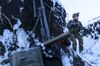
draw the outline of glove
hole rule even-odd
[[[80,35],[83,35],[84,34],[84,30],[80,30]]]

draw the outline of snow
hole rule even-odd
[[[6,48],[11,46],[12,43],[13,45],[13,34],[10,30],[6,29],[5,29],[3,33],[3,35],[1,39],[3,44],[4,44]]]
[[[82,53],[79,54],[83,57],[81,58],[84,58],[88,60],[88,62],[92,63],[92,66],[100,66],[100,51],[99,53],[100,47],[100,39],[96,40],[90,37],[92,36],[89,35],[86,37],[87,36],[83,37],[84,43],[84,49]],[[25,31],[24,29],[18,27],[22,24],[21,23],[20,20],[17,20],[17,24],[14,25],[14,30],[16,30],[17,42],[17,43],[20,48],[24,47],[22,48],[28,48],[30,43],[28,40],[29,36],[28,35]],[[9,31],[11,30],[5,29],[3,33],[4,34],[0,36],[0,41],[3,42],[3,43],[6,47],[7,48],[12,45],[10,44],[13,44],[13,36],[14,36],[13,32]],[[62,54],[62,58],[63,64],[65,66],[72,66],[71,62],[70,64],[72,58],[68,58],[68,56],[64,54]],[[4,57],[0,56],[0,61],[6,58],[7,58],[7,56],[8,52],[7,51]],[[34,42],[38,44],[36,45],[40,45],[41,44],[38,39],[33,39],[36,41]],[[11,66],[8,64],[4,65],[0,65],[1,66]],[[68,30],[69,29],[65,29],[64,32],[67,32]],[[34,37],[35,37],[35,34],[31,35]],[[84,66],[89,66],[87,64]]]
[[[61,5],[61,2],[58,0],[51,0],[53,1],[53,5],[54,7],[56,2]]]
[[[65,55],[66,56],[62,56],[63,65],[66,66],[72,66],[72,64],[70,62],[69,58]]]
[[[6,50],[10,47],[13,42],[13,34],[10,30],[6,29],[5,29],[2,36],[0,36],[0,40],[4,45],[6,49]],[[8,56],[8,52],[7,50],[4,56],[0,56],[0,61],[1,61],[7,58]],[[0,63],[0,66],[11,66],[9,64],[1,65]]]
[[[21,28],[19,29],[18,29],[16,33],[17,37],[17,39],[18,43],[17,43],[19,47],[23,47],[24,48],[28,47],[29,43],[30,44],[28,40],[28,36],[25,31]]]
[[[97,40],[96,40],[90,37],[92,36],[89,35],[86,37],[87,36],[83,37],[84,45],[84,49],[82,53],[80,53],[81,56],[86,59],[91,63],[92,63],[93,66],[100,66],[100,51],[99,53],[100,47],[100,39]],[[17,22],[13,27],[14,30],[16,30],[15,34],[16,34],[16,38],[17,42],[16,42],[19,47],[22,48],[28,48],[30,44],[29,40],[28,39],[29,37],[25,30],[22,28],[20,28],[21,22],[21,21],[13,16],[11,17],[17,20]],[[12,45],[10,44],[13,44],[14,40],[15,39],[13,39],[15,35],[14,36],[14,33],[7,29],[6,28],[3,32],[3,35],[0,35],[0,40],[4,45],[6,47],[6,51],[7,51],[4,57],[0,56],[0,61],[1,61],[6,58],[7,58],[8,50],[7,52],[8,48]],[[69,59],[67,55],[63,54],[62,53],[62,57],[63,65],[66,66],[72,66],[72,64],[70,63],[72,59],[71,56]],[[95,22],[100,20],[100,17],[96,17],[98,18],[95,18],[89,21],[89,24],[93,24]],[[39,45],[43,46],[43,44],[39,42],[39,40],[38,39],[34,39],[36,44]],[[54,6],[56,2],[60,3],[59,0],[52,0],[54,4]],[[69,31],[68,30],[68,28],[67,30],[65,26],[64,31],[65,32]],[[0,65],[1,66],[11,66],[8,64],[4,65]],[[23,7],[21,7],[20,9],[20,13],[22,11]],[[97,27],[99,28],[100,25],[98,23]],[[35,37],[35,35],[33,32],[32,36]],[[18,51],[22,50],[20,49],[16,50]],[[41,48],[44,49],[45,49],[45,47]],[[87,63],[86,66],[88,66]],[[22,1],[24,0],[20,0]],[[100,38],[100,36],[98,37]]]
[[[20,0],[23,2],[24,2],[24,0]]]
[[[84,48],[85,52],[83,52],[83,56],[89,60],[89,61],[97,64],[93,65],[94,66],[100,66],[100,51],[99,53],[100,47],[100,39],[96,40],[92,39],[89,37],[85,37],[83,38],[84,40]],[[99,35],[99,37],[100,37],[100,36]],[[87,51],[87,52],[86,53],[86,51]]]
[[[67,27],[64,27],[63,31],[64,33],[67,32],[68,32],[68,31]]]
[[[100,48],[100,43],[99,45],[100,41],[100,38],[99,40],[92,49],[92,52],[96,55],[100,55],[100,53],[98,51]]]
[[[17,20],[17,24],[14,25],[13,28],[15,30],[19,28],[21,24],[21,23],[20,19],[16,18],[13,16],[11,17]]]
[[[9,0],[7,2],[9,3],[13,0]]]
[[[90,37],[92,36],[89,35],[86,37],[87,36],[83,37],[84,43],[84,49],[82,53],[81,54],[82,57],[88,60],[88,62],[92,63],[93,66],[100,66],[100,51],[99,53],[100,47],[99,49],[100,45],[100,39],[96,40]],[[20,23],[19,22],[21,21],[17,21],[17,24],[14,25],[14,27],[16,31],[17,39],[17,43],[20,48],[23,47],[24,48],[28,48],[30,43],[28,40],[29,36],[27,34],[24,30],[25,29],[19,28]],[[14,36],[13,32],[9,31],[11,30],[5,29],[3,33],[4,34],[0,36],[0,41],[4,43],[3,44],[7,47],[6,48],[12,44],[13,44],[13,36]],[[68,56],[64,54],[62,55],[62,59],[64,66],[71,66],[73,65],[69,62],[71,62],[71,58],[68,58]],[[37,43],[38,46],[40,44],[38,39],[33,39],[35,40],[35,43]],[[1,56],[0,57],[0,61],[5,58]],[[68,30],[69,29],[65,29],[64,32],[67,32]],[[3,66],[9,66],[9,64],[5,65],[0,65]],[[34,34],[31,36],[35,37],[35,34]],[[5,57],[7,57],[7,52],[6,55]],[[87,63],[86,66],[88,66]]]
[[[87,61],[89,61],[96,64],[92,65],[94,66],[100,66],[100,51],[99,53],[100,47],[100,39],[98,40],[94,40],[88,37],[86,37],[88,38],[84,37],[84,48],[85,52],[83,52],[83,56],[89,60]],[[99,37],[100,37],[100,36],[99,35]],[[87,51],[87,52],[86,53],[86,51]]]
[[[89,37],[83,37],[84,43],[84,49],[82,53],[80,53],[82,57],[83,58],[88,60],[88,62],[92,63],[92,66],[100,66],[100,51],[99,53],[100,47],[100,38],[99,40],[95,40]],[[62,59],[64,66],[72,66],[70,62],[70,58],[67,57],[67,55],[64,55],[63,54]],[[87,66],[89,65],[84,65]]]
[[[87,24],[84,26],[87,26],[96,22],[100,22],[100,16],[97,17],[87,21]],[[99,27],[99,24],[98,25]]]
[[[88,24],[93,24],[93,22],[96,22],[100,20],[100,16],[97,17],[92,19],[88,21],[90,23]]]
[[[87,37],[83,37],[84,45],[84,50],[89,50],[90,52],[91,48],[93,48],[97,41],[98,40],[91,39],[91,37],[89,36]]]
[[[11,47],[12,44],[14,43],[14,37],[16,37],[15,39],[18,41],[16,43],[19,46],[19,49],[17,49],[17,51],[21,51],[21,48],[28,48],[30,43],[28,40],[28,36],[27,33],[22,28],[19,28],[20,25],[21,25],[21,23],[20,20],[12,16],[13,18],[17,19],[17,23],[13,27],[14,30],[16,30],[16,32],[14,33],[9,30],[9,29],[6,29],[3,31],[3,35],[0,35],[0,40],[3,44],[5,46],[6,49],[6,52],[4,56],[0,56],[0,61],[1,61],[5,59],[8,57],[8,53],[9,53],[8,48]],[[0,64],[0,66],[10,66],[10,64],[5,64],[5,65],[2,65]],[[33,35],[34,36],[34,34]],[[16,34],[16,35],[15,34]],[[16,36],[17,36],[17,37]],[[13,52],[12,52],[13,53]]]
[[[20,13],[22,13],[22,10],[25,8],[20,6]]]
[[[28,36],[24,29],[20,28],[21,22],[21,21],[13,16],[13,18],[17,20],[17,22],[14,26],[13,29],[16,30],[17,39],[17,43],[19,47],[23,47],[24,48],[29,47],[27,46],[31,43],[28,41]]]

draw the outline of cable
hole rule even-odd
[[[49,20],[48,21],[50,22],[51,13],[54,11],[57,11],[61,13],[62,16],[64,14],[56,7],[52,7],[50,12],[49,13]]]
[[[5,14],[1,13],[1,15],[5,17],[8,21],[12,29],[13,29],[13,28],[12,24],[10,20]]]

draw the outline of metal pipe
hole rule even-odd
[[[33,0],[33,13],[35,18],[36,16],[36,5],[35,2],[36,4],[35,0]]]
[[[48,41],[50,38],[50,33],[48,25],[46,16],[45,11],[44,5],[43,4],[43,0],[40,0],[41,5],[41,9],[43,17],[42,16],[43,19],[45,30],[47,38]]]

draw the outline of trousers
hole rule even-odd
[[[79,34],[70,34],[72,35],[68,38],[72,41],[73,48],[76,52],[77,44],[76,38],[78,40],[79,44],[79,50],[80,52],[83,51],[83,39],[81,35]]]

